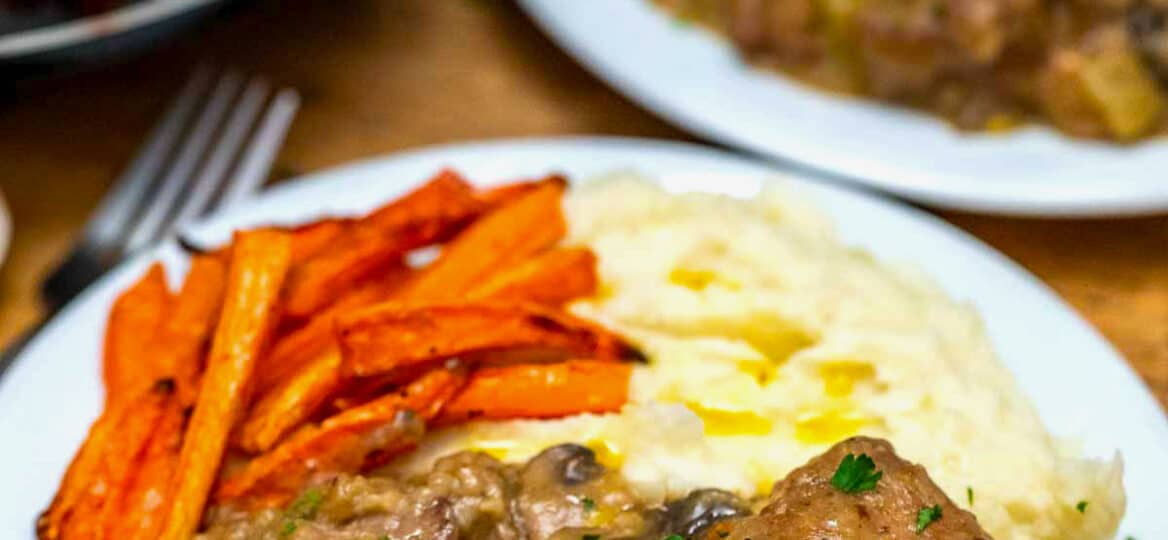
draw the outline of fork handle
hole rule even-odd
[[[83,243],[72,251],[43,283],[41,293],[43,298],[47,305],[51,315],[65,305],[110,268],[110,262],[117,257],[97,252]]]

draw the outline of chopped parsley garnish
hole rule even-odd
[[[934,505],[931,507],[927,507],[923,508],[918,512],[915,533],[920,534],[931,524],[942,517],[942,509],[940,505]]]
[[[594,510],[596,504],[594,500],[587,497],[581,498],[581,503],[583,508],[586,512],[590,512]]]
[[[671,535],[665,538],[664,540],[685,540],[681,535],[675,534],[671,534]]]
[[[581,540],[600,540],[601,536],[598,534],[585,534],[581,536]]]
[[[1081,514],[1085,512],[1088,506],[1088,502],[1084,500],[1078,502],[1075,507],[1077,511]]]
[[[297,530],[298,526],[294,521],[285,521],[278,535],[282,538],[287,537],[291,535]]]
[[[853,494],[873,490],[882,476],[882,471],[877,471],[873,460],[866,454],[862,454],[857,457],[850,453],[844,457],[830,481],[831,485],[842,492]]]
[[[968,504],[972,507],[974,504],[974,492],[972,488],[973,487],[967,487],[966,491],[967,495]]]
[[[323,494],[318,490],[314,488],[307,490],[289,505],[285,511],[285,515],[290,519],[311,519],[316,513],[323,501]]]

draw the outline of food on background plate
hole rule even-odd
[[[1124,508],[1120,461],[1084,460],[1049,436],[994,355],[976,317],[909,270],[888,268],[837,241],[825,219],[798,197],[772,186],[750,201],[700,194],[672,195],[636,177],[618,177],[572,189],[557,176],[482,189],[445,170],[421,187],[365,216],[238,232],[227,247],[195,255],[180,291],[170,292],[161,266],[152,266],[111,308],[102,363],[107,402],[37,525],[41,539],[120,538],[500,538],[566,539],[591,538],[812,538],[828,523],[884,527],[903,538],[1104,539],[1114,532]],[[437,247],[437,258],[418,266],[414,251]]]
[[[780,70],[820,88],[905,104],[937,113],[961,129],[998,131],[1032,120],[1046,121],[1072,136],[1128,141],[1168,133],[1165,101],[1168,97],[1168,7],[1159,1],[1091,1],[923,0],[919,1],[743,0],[653,0],[683,20],[693,20],[729,37],[741,53],[753,63]]]

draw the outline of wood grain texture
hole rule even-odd
[[[511,2],[499,0],[371,0],[282,2],[262,0],[249,3],[150,54],[95,71],[0,91],[0,185],[12,207],[17,228],[12,254],[0,271],[0,342],[8,341],[40,315],[35,291],[46,270],[62,255],[93,205],[129,158],[164,105],[198,60],[208,59],[265,75],[301,90],[305,101],[277,163],[274,180],[355,160],[431,144],[504,137],[579,134],[624,135],[691,140],[686,135],[641,110],[613,92],[558,50]],[[1041,277],[1102,331],[1142,375],[1164,405],[1168,406],[1168,216],[1112,221],[1039,221],[942,213],[945,218],[994,245]]]

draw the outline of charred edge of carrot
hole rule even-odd
[[[445,171],[418,189],[355,222],[323,249],[296,267],[290,275],[285,298],[287,315],[296,318],[308,317],[329,303],[350,286],[404,255],[407,251],[449,238],[482,212],[483,206],[473,195],[471,187],[453,172]]]
[[[459,298],[492,272],[527,258],[554,245],[567,233],[561,205],[564,186],[549,182],[488,214],[472,224],[445,247],[441,255],[419,275],[403,293],[406,298],[422,300],[435,300]]]
[[[631,364],[584,360],[575,360],[553,364],[530,364],[480,368],[471,374],[466,385],[447,405],[434,424],[442,426],[478,419],[497,420],[520,418],[552,418],[583,413],[605,413],[618,411],[627,402],[629,381],[632,371]]]
[[[155,365],[146,358],[146,352],[151,340],[165,324],[173,299],[167,285],[165,271],[161,264],[155,262],[142,277],[118,297],[110,311],[105,337],[103,365],[103,377],[106,389],[106,404],[113,404],[130,397],[149,386],[150,382],[159,377]]]
[[[526,301],[555,306],[595,294],[598,281],[595,256],[588,248],[568,248],[551,250],[500,272],[477,286],[467,294],[468,298],[515,301]]]
[[[196,405],[187,430],[176,469],[183,472],[175,481],[172,501],[161,538],[165,540],[188,540],[198,527],[210,491],[218,473],[231,429],[244,411],[255,364],[270,337],[276,318],[275,311],[283,281],[290,264],[291,241],[288,233],[271,231],[236,232],[229,268],[224,303],[214,335]]]
[[[374,452],[388,452],[414,444],[421,433],[400,432],[387,441],[373,436],[388,424],[400,421],[400,414],[415,414],[423,423],[433,419],[464,382],[466,376],[459,370],[438,369],[428,373],[396,392],[329,418],[318,426],[303,429],[269,452],[257,457],[222,483],[216,495],[218,501],[246,508],[278,505],[290,499],[303,485],[310,473],[330,473],[357,472],[366,462],[367,457]]]
[[[342,371],[348,377],[373,377],[454,357],[460,357],[495,351],[536,350],[560,351],[562,355],[606,359],[642,359],[640,353],[621,338],[604,327],[560,311],[533,304],[487,303],[458,303],[414,305],[397,303],[386,303],[338,318],[337,325],[343,360]]]

